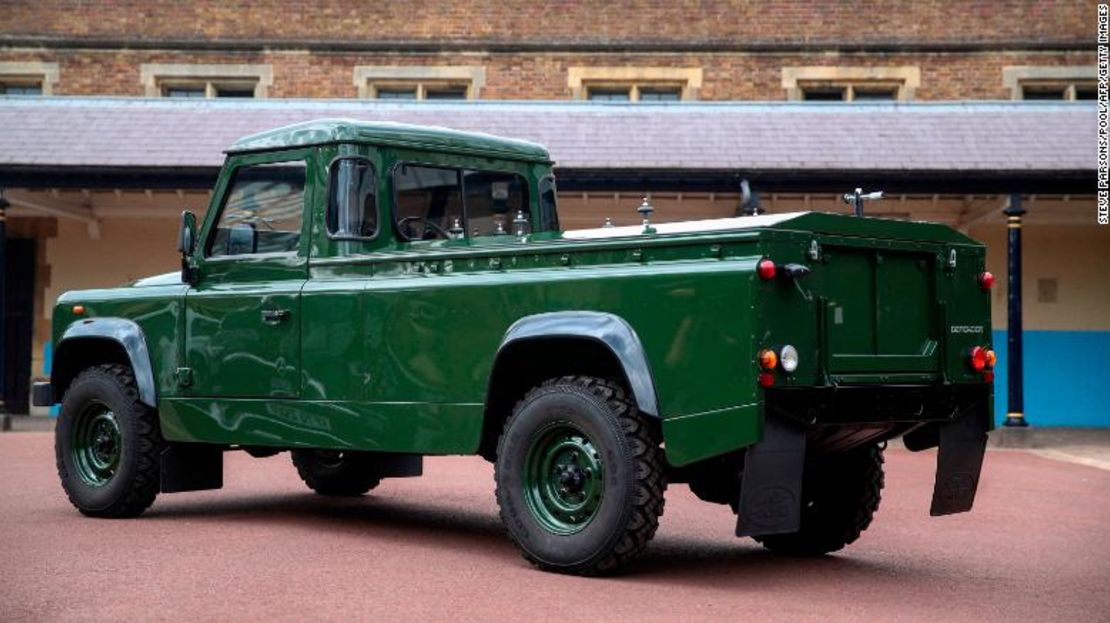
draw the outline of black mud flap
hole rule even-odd
[[[385,478],[418,477],[423,475],[422,464],[423,455],[394,453],[376,453],[375,462],[380,477]]]
[[[804,467],[806,434],[802,428],[779,417],[769,416],[765,419],[763,440],[747,450],[742,478],[736,532],[736,536],[755,536],[797,532],[800,528],[801,492]]]
[[[164,493],[182,492],[222,488],[223,462],[223,447],[190,443],[188,444],[170,444],[162,451],[160,469],[160,490]]]
[[[978,484],[987,441],[987,418],[976,411],[940,426],[936,477],[930,513],[933,517],[969,511],[972,507]]]

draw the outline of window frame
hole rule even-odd
[[[466,101],[474,99],[472,83],[464,80],[419,80],[388,79],[384,80],[370,80],[367,85],[369,96],[371,100],[392,102],[399,101]],[[415,98],[380,98],[378,94],[380,90],[391,90],[395,91],[408,90],[415,90]],[[463,98],[428,99],[428,91],[459,91],[463,91]]]
[[[670,104],[670,103],[682,103],[685,85],[679,82],[643,80],[639,81],[583,81],[582,86],[585,100],[595,102],[626,103],[642,103],[641,93],[643,90],[654,91],[673,91],[678,97],[673,100],[648,100],[654,103]],[[623,91],[628,93],[629,98],[625,100],[597,100],[592,98],[591,94],[598,91],[606,91],[610,92]]]
[[[390,219],[394,241],[401,244],[419,244],[439,242],[463,242],[470,244],[477,238],[498,238],[513,237],[511,230],[500,236],[489,234],[473,236],[469,229],[469,212],[465,180],[465,172],[497,173],[519,177],[522,181],[524,213],[528,216],[528,234],[536,233],[532,205],[531,189],[528,176],[518,171],[496,168],[478,168],[460,167],[456,165],[433,163],[418,160],[398,159],[390,169],[389,178],[391,187],[390,206]],[[463,234],[458,238],[427,240],[402,240],[398,233],[398,186],[396,182],[396,175],[402,166],[417,166],[427,168],[453,170],[456,174],[460,196],[460,202],[463,218],[462,226]]]
[[[874,80],[866,79],[852,80],[799,80],[796,84],[802,102],[829,102],[838,100],[813,100],[806,97],[807,92],[831,92],[840,91],[844,95],[838,102],[845,103],[854,103],[858,101],[895,102],[900,101],[900,94],[903,84],[897,81],[889,80]],[[891,97],[887,99],[881,99],[861,100],[857,99],[857,93],[861,92],[890,93]]]
[[[311,195],[311,178],[309,174],[311,167],[310,154],[306,152],[280,152],[277,158],[256,160],[251,157],[233,164],[222,187],[218,208],[206,222],[207,229],[204,233],[201,257],[204,263],[240,262],[252,258],[258,259],[267,258],[287,258],[300,256],[306,240],[306,211],[309,207]],[[280,165],[286,163],[300,163],[305,173],[305,184],[303,192],[301,210],[301,226],[297,248],[291,251],[271,251],[271,252],[213,256],[211,252],[226,205],[234,188],[236,178],[240,170],[254,167]]]
[[[325,208],[323,229],[327,238],[333,241],[371,242],[380,239],[382,228],[382,221],[381,192],[382,185],[378,175],[378,170],[371,159],[365,156],[357,154],[345,154],[336,156],[330,160],[327,166],[327,179],[324,196],[326,203]],[[370,167],[375,184],[375,210],[377,218],[374,236],[361,236],[336,234],[330,231],[330,214],[332,207],[332,169],[342,160],[352,160],[365,162]]]
[[[1096,80],[1078,78],[1072,79],[1043,79],[1031,78],[1018,81],[1018,86],[1022,101],[1055,101],[1066,102],[1091,101],[1079,99],[1077,95],[1078,90],[1089,90],[1092,86],[1097,94],[1098,84]],[[1027,98],[1027,90],[1031,88],[1043,88],[1047,90],[1058,90],[1062,92],[1063,97],[1041,98]]]

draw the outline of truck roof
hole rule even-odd
[[[547,149],[541,145],[527,141],[499,137],[483,133],[461,131],[442,127],[404,124],[400,123],[346,119],[321,119],[290,125],[250,135],[239,139],[225,151],[230,154],[236,153],[274,150],[346,142],[352,142],[493,157],[547,163],[551,160]]]

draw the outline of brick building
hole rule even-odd
[[[367,118],[416,118],[454,127],[506,132],[551,143],[560,169],[563,224],[573,227],[629,217],[641,194],[650,192],[663,219],[708,218],[736,213],[740,179],[750,179],[771,212],[798,208],[841,209],[835,194],[861,183],[881,185],[896,197],[874,209],[883,214],[948,222],[991,244],[991,270],[1005,276],[1005,221],[1000,211],[1012,193],[1021,193],[1029,210],[1026,255],[1027,326],[1033,351],[1066,348],[1095,363],[1110,346],[1109,230],[1094,227],[1094,105],[1097,94],[1094,3],[1045,0],[974,1],[714,2],[411,2],[377,6],[351,0],[180,2],[143,0],[13,1],[0,10],[0,187],[12,202],[8,232],[19,259],[8,263],[21,294],[9,300],[8,378],[18,387],[47,368],[50,307],[57,294],[69,288],[111,284],[174,268],[174,217],[183,206],[203,212],[228,132],[252,132],[263,119],[296,120],[334,114]],[[1031,388],[1030,411],[1066,424],[1109,425],[1110,413],[1094,391],[1069,380],[1075,397],[1063,410]],[[745,148],[770,150],[777,138],[760,130],[759,114],[784,133],[796,119],[823,119],[789,142],[798,157],[774,163]],[[651,130],[679,114],[704,117],[686,137]],[[36,141],[45,124],[86,128],[80,141]],[[699,159],[671,154],[674,143],[695,141],[720,133]],[[130,159],[118,161],[93,145],[125,141]],[[995,329],[1005,327],[1005,287],[995,289]],[[499,117],[529,110],[521,101],[542,100],[520,125],[501,123]],[[967,119],[994,119],[1000,132],[975,135]],[[119,134],[133,115],[147,119],[139,134]],[[594,159],[583,143],[605,142],[607,157]],[[8,392],[9,407],[19,411],[22,396]],[[1083,260],[1079,267],[1064,260],[1061,249]],[[156,145],[160,136],[174,136],[177,143]],[[864,149],[846,149],[858,136]],[[636,132],[609,131],[625,123]]]

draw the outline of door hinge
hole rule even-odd
[[[178,385],[182,387],[190,387],[193,383],[193,372],[191,368],[187,367],[177,367],[176,373]]]

